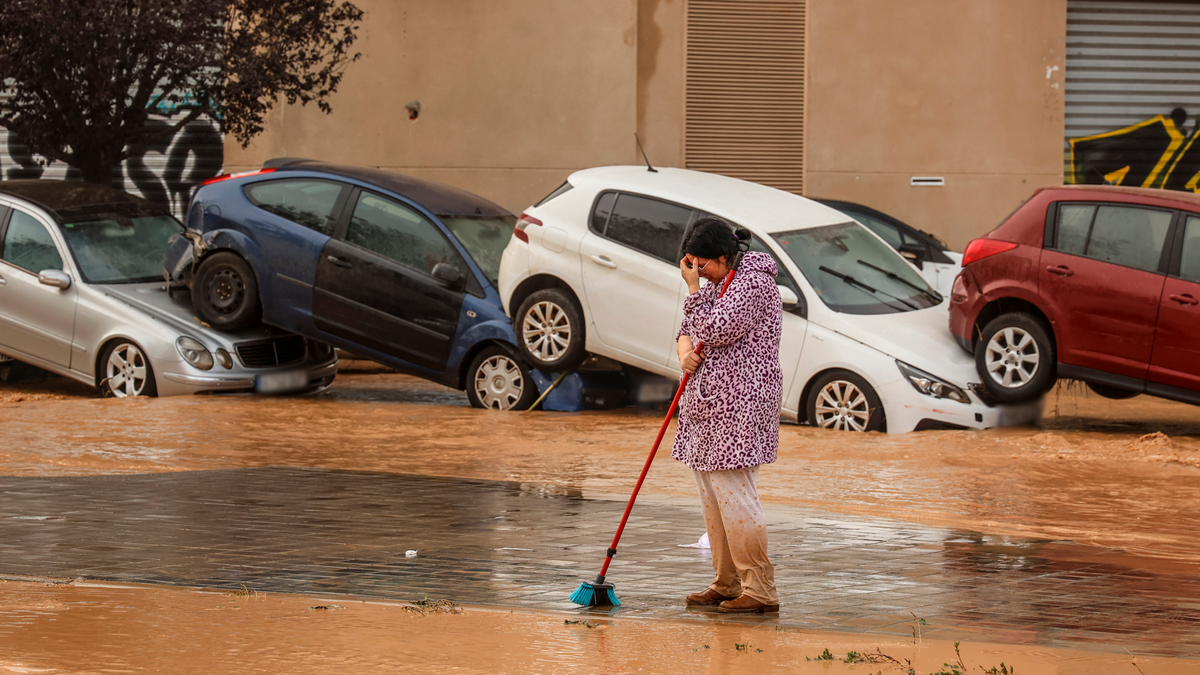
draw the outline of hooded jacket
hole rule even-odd
[[[702,341],[704,361],[689,380],[680,404],[678,428],[671,456],[698,472],[737,469],[775,462],[777,454],[780,412],[782,401],[782,375],[779,358],[782,325],[782,303],[775,279],[778,268],[770,255],[759,252],[745,252],[725,295],[717,299],[722,283],[708,283],[687,298],[684,305],[685,318],[675,338],[687,334],[694,344]]]

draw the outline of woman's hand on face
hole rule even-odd
[[[682,370],[687,373],[694,373],[701,364],[703,359],[703,357],[694,351],[690,351],[681,357],[680,362]]]
[[[689,288],[689,293],[695,293],[700,287],[699,280],[700,276],[697,262],[694,256],[687,254],[680,262],[680,270],[682,276]]]

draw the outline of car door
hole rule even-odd
[[[1039,293],[1047,305],[1059,343],[1058,362],[1140,380],[1146,379],[1150,362],[1159,305],[1165,277],[1159,270],[1165,268],[1164,250],[1175,212],[1120,204],[1062,202],[1059,206],[1040,259]]]
[[[1186,214],[1181,225],[1182,230],[1171,266],[1172,273],[1165,280],[1160,299],[1158,319],[1150,370],[1148,378],[1150,382],[1200,392],[1200,216]]]
[[[11,208],[5,218],[0,218],[0,345],[64,367],[70,366],[77,292],[74,284],[65,290],[39,283],[39,273],[44,270],[65,270],[63,255],[51,231],[52,224],[18,208]]]
[[[444,233],[428,216],[397,200],[366,190],[357,190],[351,197],[353,207],[339,228],[338,236],[327,242],[318,262],[313,299],[314,322],[320,330],[437,372],[443,370],[451,350],[464,298],[463,284],[450,284],[433,277],[434,266],[444,263],[457,267],[465,279],[470,270]]]
[[[680,290],[685,287],[677,265],[683,238],[694,211],[690,208],[662,200],[629,193],[606,192],[599,196],[594,206],[589,231],[580,242],[583,283],[590,312],[588,329],[605,345],[659,368],[674,351],[675,316]]]

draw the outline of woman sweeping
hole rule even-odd
[[[687,596],[688,606],[716,606],[720,612],[739,613],[777,612],[779,607],[773,567],[767,555],[766,517],[755,487],[760,466],[776,461],[782,391],[779,355],[782,321],[782,304],[775,280],[777,269],[771,255],[747,251],[737,263],[736,273],[724,296],[718,299],[719,289],[741,251],[747,250],[751,235],[746,229],[735,230],[718,218],[706,218],[697,222],[685,243],[679,269],[691,292],[684,304],[685,317],[677,336],[680,365],[685,372],[693,373],[682,397],[672,457],[693,469],[704,514],[716,578],[706,591]],[[702,355],[695,354],[695,344],[703,342]],[[710,282],[701,287],[701,276]]]

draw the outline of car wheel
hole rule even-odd
[[[538,397],[538,389],[528,368],[507,351],[499,347],[488,347],[481,351],[472,362],[467,376],[467,395],[473,407],[500,410],[526,410]]]
[[[110,345],[105,351],[99,362],[103,377],[100,386],[104,395],[118,398],[157,395],[156,383],[152,365],[142,349],[131,341],[119,340]]]
[[[809,424],[817,427],[860,432],[886,430],[886,420],[881,401],[873,388],[860,376],[847,370],[835,370],[822,375],[810,387],[806,407]]]
[[[199,318],[214,328],[225,331],[237,331],[257,325],[261,317],[261,305],[255,276],[248,263],[234,252],[218,252],[202,260],[196,272],[191,294],[194,308]]]
[[[1000,403],[1020,403],[1036,399],[1051,387],[1056,380],[1056,359],[1055,346],[1049,331],[1040,320],[1026,313],[1008,313],[993,319],[983,328],[975,349],[977,371],[987,391]]]
[[[520,305],[514,324],[524,355],[537,369],[550,372],[559,372],[572,369],[580,364],[586,358],[583,314],[572,297],[561,289],[545,289],[532,294]]]
[[[1114,400],[1124,400],[1132,398],[1139,395],[1139,392],[1129,390],[1107,385],[1095,383],[1087,383],[1088,388],[1102,397]]]

